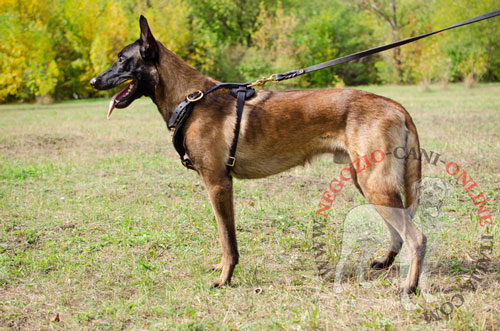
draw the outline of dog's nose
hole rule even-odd
[[[90,80],[90,85],[93,87],[95,87],[95,85],[97,81],[95,77]]]

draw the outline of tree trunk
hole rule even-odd
[[[392,36],[393,42],[400,40],[400,35],[398,25],[396,9],[396,0],[391,0],[392,22],[391,26],[392,30]],[[397,83],[402,83],[402,76],[401,55],[401,51],[399,47],[393,48],[393,59],[396,72]]]

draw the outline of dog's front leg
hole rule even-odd
[[[232,178],[226,175],[216,176],[212,174],[201,174],[208,193],[216,219],[218,230],[219,238],[222,248],[222,260],[218,267],[222,269],[221,276],[212,283],[215,288],[229,283],[235,267],[238,262],[239,255],[238,253],[235,229],[233,202]]]

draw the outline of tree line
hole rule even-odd
[[[499,8],[499,0],[307,0],[75,0],[0,0],[0,102],[31,101],[37,98],[67,99],[96,97],[103,93],[90,88],[88,81],[111,64],[120,50],[139,36],[138,17],[142,13],[147,17],[156,39],[202,72],[221,81],[242,82],[311,65],[393,41],[432,31]],[[411,44],[357,61],[303,76],[285,83],[290,87],[324,87],[328,86],[395,83],[406,84],[466,81],[500,81],[500,18],[495,18],[415,42]]]

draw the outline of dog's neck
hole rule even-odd
[[[155,90],[155,95],[153,99],[164,119],[167,123],[175,108],[180,102],[184,100],[187,95],[199,90],[203,91],[217,83],[214,79],[207,77],[185,62],[172,52],[159,43],[160,48],[159,57],[157,68],[159,77]]]

